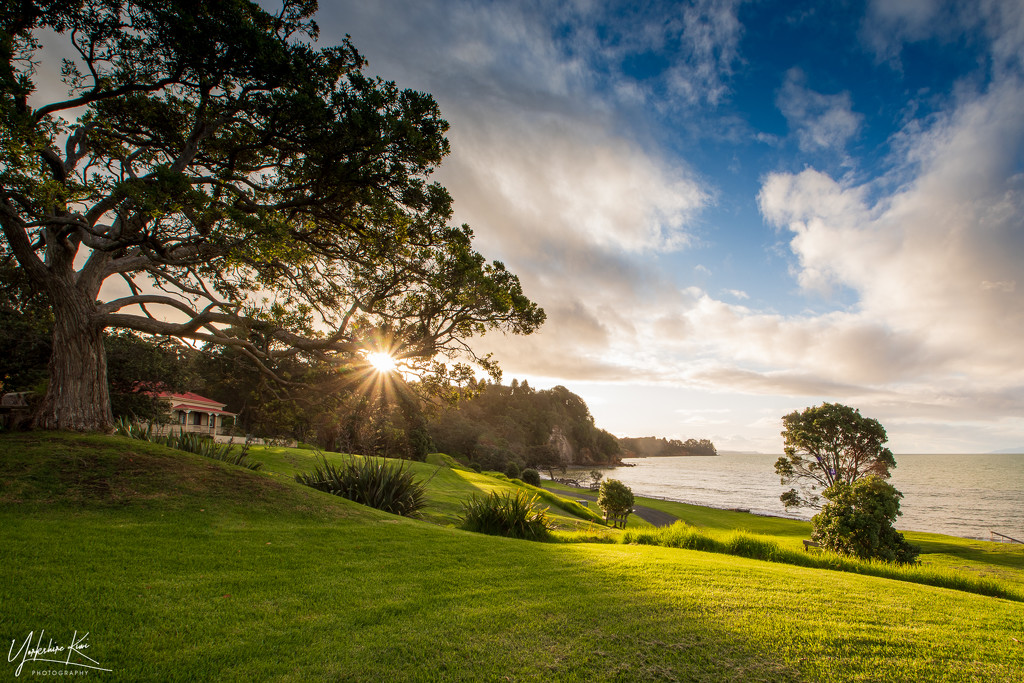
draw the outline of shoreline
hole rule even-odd
[[[1020,495],[1024,492],[1024,462],[1018,454],[975,454],[968,456],[953,454],[913,454],[900,458],[890,481],[904,496],[896,528],[902,532],[939,535],[988,542],[1001,542],[997,534],[1024,540],[1024,521],[1019,514]],[[781,490],[778,477],[771,473],[772,455],[720,453],[723,457],[651,457],[624,461],[641,466],[627,469],[602,468],[606,477],[623,480],[638,495],[717,510],[748,510],[755,516],[808,521],[816,511],[807,509],[785,511],[777,498]],[[588,481],[585,468],[573,468],[569,476],[579,475],[583,482]]]

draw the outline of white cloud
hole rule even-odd
[[[626,385],[670,383],[709,395],[783,397],[758,429],[776,444],[780,414],[825,400],[847,400],[878,419],[978,420],[1024,410],[1024,370],[1017,349],[1024,330],[1020,265],[1024,260],[1022,148],[1024,89],[1016,76],[1024,43],[1024,13],[1019,2],[976,2],[999,84],[979,96],[964,84],[949,112],[910,126],[892,141],[891,175],[859,186],[812,169],[765,176],[758,199],[762,215],[786,236],[795,279],[805,293],[840,293],[854,304],[827,312],[784,315],[753,310],[745,290],[716,288],[727,302],[685,284],[712,278],[710,267],[688,263],[672,274],[658,256],[693,243],[692,226],[716,194],[682,162],[645,139],[643,108],[715,107],[727,102],[733,70],[741,64],[739,1],[668,3],[647,13],[601,3],[492,3],[392,0],[385,2],[323,3],[324,27],[333,11],[346,18],[341,25],[384,77],[433,93],[451,123],[452,154],[437,176],[455,196],[456,219],[474,226],[479,250],[521,275],[526,293],[548,310],[548,324],[530,338],[489,336],[479,348],[494,352],[510,374]],[[789,72],[776,99],[802,152],[842,154],[859,133],[862,119],[848,93],[825,94],[813,91],[800,71]],[[879,57],[897,64],[905,42],[935,38],[951,40],[971,26],[967,3],[873,2],[861,35]],[[647,79],[626,76],[628,59],[654,55],[666,66]],[[750,133],[767,152],[781,145],[773,135]]]
[[[862,38],[880,61],[888,61],[896,65],[904,42],[918,41],[934,35],[950,36],[954,29],[949,17],[951,3],[941,0],[870,0],[861,31]]]
[[[852,101],[848,92],[831,95],[818,93],[806,87],[806,77],[800,69],[794,68],[789,71],[776,99],[776,104],[797,136],[799,148],[805,152],[828,150],[841,152],[858,131],[863,117],[852,110]]]
[[[978,0],[974,2],[960,2],[956,0],[871,0],[860,31],[862,41],[880,62],[887,62],[897,69],[902,68],[900,56],[906,44],[930,40],[938,40],[947,43],[972,41],[980,34],[989,43],[985,47],[995,75],[1001,77],[1007,74],[1019,73],[1024,64],[1024,4],[1016,0]]]
[[[550,242],[561,246],[588,245],[606,250],[634,252],[674,250],[689,242],[688,226],[693,217],[708,201],[707,193],[681,168],[674,168],[596,122],[574,119],[556,112],[537,117],[502,109],[486,110],[462,104],[447,108],[453,125],[451,136],[454,151],[439,177],[452,188],[458,211],[477,226],[499,223],[510,234],[503,236],[539,252]],[[475,207],[465,211],[467,203]]]
[[[1018,114],[1024,107],[1024,85],[1015,79],[993,86],[991,91],[962,106],[910,141],[905,168],[912,174],[897,191],[875,198],[871,186],[847,186],[811,169],[798,174],[775,174],[765,180],[759,199],[764,217],[792,233],[791,247],[799,260],[799,281],[806,289],[837,284],[853,289],[859,296],[858,313],[848,319],[855,324],[849,350],[857,356],[877,359],[882,376],[870,380],[881,383],[891,371],[894,378],[931,376],[934,381],[965,376],[988,388],[1024,382],[1024,370],[1017,361],[1024,326],[1024,297],[1014,287],[1024,258],[1024,178],[1018,166],[1024,150],[1024,122]]]
[[[739,56],[738,48],[742,33],[742,26],[738,20],[737,11],[743,0],[697,0],[683,8],[682,16],[670,25],[677,27],[680,50],[685,58],[668,72],[669,88],[689,104],[707,103],[717,106],[729,92],[727,81]]]

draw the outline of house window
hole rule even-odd
[[[192,425],[202,425],[202,413],[194,412],[193,415],[193,420]]]

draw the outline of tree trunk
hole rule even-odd
[[[45,429],[57,429],[79,431],[108,431],[113,421],[109,396],[103,329],[91,321],[94,305],[72,288],[68,295],[52,297],[54,324],[52,353],[49,365],[49,385],[44,399],[36,418],[36,426]]]

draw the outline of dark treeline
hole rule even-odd
[[[520,467],[542,468],[586,464],[612,464],[618,462],[621,452],[618,440],[608,432],[597,428],[584,400],[561,385],[547,390],[535,390],[527,383],[513,380],[510,386],[489,384],[475,397],[444,409],[431,420],[430,433],[437,449],[488,469],[506,469],[508,464],[513,462]]]
[[[108,378],[114,417],[159,421],[166,418],[166,406],[152,396],[154,391],[191,391],[226,404],[226,409],[237,414],[236,432],[267,438],[295,439],[328,450],[421,459],[429,452],[443,451],[480,468],[506,470],[510,466],[544,468],[578,464],[612,464],[622,452],[616,437],[596,427],[585,401],[562,386],[537,392],[525,382],[504,386],[483,382],[473,385],[468,397],[453,405],[437,400],[421,387],[395,379],[385,380],[357,368],[330,367],[293,357],[280,361],[272,369],[290,384],[274,382],[230,346],[201,350],[172,339],[151,337],[126,331],[106,332]],[[45,392],[53,317],[24,288],[0,293],[0,392],[28,391],[38,399]]]
[[[624,457],[654,457],[677,456],[717,456],[717,449],[709,439],[696,439],[690,438],[685,441],[653,437],[640,437],[638,438],[620,438],[620,444],[627,455]]]

